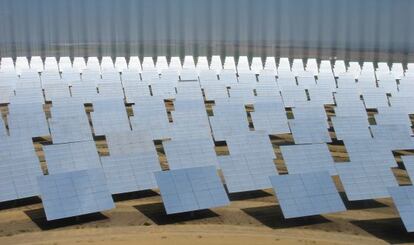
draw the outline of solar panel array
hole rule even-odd
[[[270,177],[270,179],[283,212],[284,218],[291,218],[308,216],[329,213],[345,211],[346,209],[332,180],[328,172],[324,171],[320,172],[314,172],[298,174],[294,174],[274,176]]]
[[[40,57],[34,57],[29,61],[24,57],[18,57],[15,64],[12,59],[2,58],[0,62],[0,104],[5,104],[0,123],[1,165],[2,187],[0,202],[39,195],[36,180],[42,173],[30,138],[51,136],[52,144],[43,145],[49,175],[38,179],[51,177],[50,186],[60,179],[88,178],[98,171],[101,176],[89,185],[97,187],[106,184],[105,195],[160,188],[168,213],[190,211],[228,204],[228,199],[215,169],[221,168],[227,189],[230,193],[264,189],[272,187],[270,179],[282,179],[286,187],[275,187],[285,217],[297,217],[345,210],[328,175],[339,175],[349,201],[388,197],[398,185],[391,168],[398,167],[393,154],[394,150],[412,150],[414,146],[411,116],[414,112],[413,65],[404,70],[402,64],[395,64],[390,68],[387,64],[367,62],[361,67],[357,62],[336,61],[334,66],[327,60],[308,59],[306,64],[300,59],[281,58],[277,63],[274,57],[248,59],[248,57],[226,57],[223,64],[219,56],[212,56],[210,63],[206,57],[186,56],[183,61],[175,56],[168,62],[166,57],[158,57],[155,63],[153,57],[130,57],[129,62],[123,57],[117,57],[114,63],[111,57],[74,58],[62,57],[58,61],[53,57],[47,57],[44,63]],[[77,193],[46,204],[47,196],[55,190],[40,189],[48,219],[69,217],[113,207],[113,201],[105,197],[106,207],[90,206],[85,211],[72,203]],[[274,161],[276,157],[270,137],[291,133],[295,145],[279,146],[289,175],[279,176]],[[345,145],[350,162],[335,163],[327,147],[332,142]],[[162,172],[153,140],[161,140],[170,170]],[[110,156],[99,156],[94,141],[94,136],[105,136]],[[215,144],[221,145],[225,141],[230,155],[216,156]],[[409,177],[414,177],[410,157],[402,156]],[[93,193],[83,193],[77,204],[94,200]],[[402,194],[396,194],[395,201],[398,209]],[[67,199],[72,208],[58,204]],[[410,215],[400,211],[403,220]]]
[[[167,214],[172,214],[205,209],[228,205],[230,203],[224,188],[214,166],[207,166],[203,167],[198,167],[174,170],[156,172],[155,175]]]
[[[414,232],[414,187],[412,186],[400,186],[398,187],[391,187],[390,186],[389,191],[397,209],[406,229],[409,232]]]
[[[37,177],[40,194],[45,211],[47,220],[53,220],[76,216],[97,212],[104,211],[115,207],[113,200],[107,186],[105,176],[102,169],[88,169],[42,176]]]

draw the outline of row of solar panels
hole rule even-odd
[[[138,126],[132,128],[138,133],[147,132],[147,138],[132,134],[122,99],[93,100],[92,124],[96,135],[106,135],[111,156],[102,158],[97,163],[96,148],[79,145],[82,140],[93,144],[83,100],[70,99],[53,101],[51,114],[50,129],[54,145],[45,148],[48,170],[51,175],[63,174],[67,171],[94,169],[102,164],[105,180],[109,183],[110,193],[137,188],[133,185],[158,170],[159,166],[152,140],[169,138],[173,140],[163,142],[171,174],[176,170],[214,165],[222,170],[229,193],[268,188],[279,181],[269,181],[269,176],[278,176],[273,162],[275,157],[268,135],[292,132],[296,145],[280,147],[290,175],[326,171],[332,175],[339,174],[349,200],[360,200],[390,196],[388,188],[398,186],[390,168],[396,166],[392,151],[396,149],[412,149],[411,124],[408,115],[413,114],[412,96],[390,96],[391,107],[385,102],[375,117],[376,125],[370,125],[365,107],[358,89],[337,89],[335,95],[335,117],[330,117],[337,138],[344,140],[351,162],[338,164],[333,162],[325,143],[331,141],[328,129],[330,125],[324,108],[324,104],[333,104],[332,93],[308,98],[311,92],[302,88],[282,90],[282,98],[277,90],[269,96],[255,96],[252,103],[247,100],[248,94],[215,99],[214,116],[208,117],[201,91],[202,82],[179,82],[179,84],[192,84],[182,93],[189,97],[176,97],[172,114],[173,124],[168,122],[163,97],[146,96],[135,101],[134,113]],[[10,114],[20,119],[21,125],[16,127],[21,132],[21,137],[17,137],[10,128],[12,120],[8,120],[11,136],[5,137],[6,141],[4,162],[7,187],[12,189],[10,196],[20,198],[30,192],[26,185],[35,186],[34,153],[30,140],[26,149],[20,139],[44,135],[21,129],[30,128],[36,117],[45,118],[41,103],[32,106],[12,102],[9,106]],[[194,196],[196,187],[186,195],[165,197],[160,182],[167,176],[158,181],[148,180],[140,188],[148,188],[157,181],[166,206],[169,213],[194,210],[196,201],[200,208],[206,206]],[[218,141],[226,140],[230,152],[230,156],[216,157],[213,140]],[[293,201],[288,202],[288,207],[299,207],[291,213],[302,214],[315,212],[312,206],[301,207],[299,201],[288,195]],[[255,111],[250,113],[255,131],[251,133],[244,104],[253,104]],[[292,177],[295,183],[308,183],[313,177]],[[284,107],[293,107],[294,119],[288,121]],[[216,194],[218,201],[207,205],[216,206],[227,201],[220,194]],[[49,215],[51,219],[71,216],[59,209],[56,216]],[[187,174],[179,173],[179,181],[190,180]],[[337,201],[334,205],[323,210],[341,210]],[[120,172],[119,162],[124,162],[125,170]],[[82,157],[88,161],[76,161],[77,154]],[[99,203],[92,197],[86,204]],[[215,187],[205,193],[219,193]],[[92,187],[86,194],[99,192]],[[298,217],[286,211],[285,217]],[[67,211],[80,215],[85,211]],[[315,200],[302,193],[311,203]],[[300,156],[299,152],[306,152],[301,158],[294,158]],[[331,98],[328,103],[320,98]],[[28,152],[19,156],[18,152]],[[313,158],[309,156],[317,152]],[[44,205],[47,213],[48,205]]]
[[[115,61],[110,57],[89,57],[85,59],[82,57],[75,57],[72,59],[68,57],[60,57],[59,61],[54,57],[47,57],[43,59],[38,56],[32,56],[29,61],[26,57],[18,57],[14,60],[11,58],[3,57],[0,61],[0,71],[16,71],[20,72],[29,70],[40,71],[54,71],[52,70],[66,71],[74,69],[79,72],[85,69],[99,71],[117,70],[122,71],[128,69],[148,70],[155,69],[159,71],[169,69],[189,69],[206,70],[211,69],[217,71],[224,69],[236,70],[241,73],[251,71],[257,73],[262,70],[291,70],[297,72],[307,71],[312,72],[316,75],[321,71],[334,71],[336,75],[349,71],[357,76],[362,70],[371,71],[375,70],[381,73],[387,73],[391,72],[398,77],[402,77],[405,71],[411,73],[414,69],[414,64],[407,64],[406,70],[401,63],[393,63],[390,68],[388,64],[384,62],[378,62],[375,67],[374,62],[364,62],[361,69],[359,62],[352,62],[346,63],[342,60],[335,60],[333,68],[330,60],[323,60],[319,62],[315,59],[310,58],[306,60],[306,64],[300,59],[279,58],[277,63],[275,57],[268,57],[264,60],[259,57],[253,57],[250,61],[247,56],[240,56],[237,61],[234,56],[226,56],[223,63],[220,56],[213,56],[209,58],[204,56],[201,57],[185,56],[183,61],[178,57],[171,57],[168,61],[166,56],[158,56],[154,61],[153,57],[143,57],[141,60],[138,56],[128,58],[128,62],[125,57],[116,57]]]

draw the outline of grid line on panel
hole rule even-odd
[[[114,194],[158,188],[154,176],[154,172],[161,170],[157,156],[150,153],[141,153],[137,154],[113,155],[101,158],[103,168],[108,183],[108,187],[111,193]]]
[[[52,174],[92,168],[99,168],[101,165],[96,146],[94,141],[84,141],[82,142],[76,142],[60,144],[50,145],[44,146],[43,149],[49,173]]]
[[[405,227],[408,232],[413,232],[414,230],[414,211],[413,213],[414,205],[414,187],[412,186],[399,186],[397,187],[391,187],[388,189],[397,209]]]
[[[329,150],[327,144],[310,144],[308,145],[300,145],[282,146],[280,147],[281,153],[285,162],[289,174],[304,173],[311,172],[328,171],[330,175],[336,175],[335,163]]]
[[[314,172],[310,173],[294,174],[275,176],[270,177],[270,179],[283,212],[284,218],[289,218],[302,217],[321,214],[345,211],[346,209],[332,180],[328,172],[324,171],[320,172]]]
[[[349,163],[337,164],[336,168],[348,199],[351,201],[373,199],[390,197],[387,187],[399,186],[390,168],[383,166],[379,166],[367,165],[358,161],[353,161]]]
[[[92,169],[75,171],[49,175],[41,176],[37,178],[39,188],[42,200],[43,206],[45,210],[47,220],[53,220],[76,216],[91,213],[102,211],[114,208],[115,206],[107,186],[103,170],[99,168],[100,169]]]
[[[227,205],[229,204],[229,200],[214,166],[208,166],[204,167],[200,167],[156,172],[155,175],[157,183],[160,189],[161,194],[167,214],[179,213],[217,207]]]

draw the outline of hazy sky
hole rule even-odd
[[[270,55],[280,49],[287,49],[292,52],[311,52],[308,50],[321,50],[329,55],[346,55],[348,51],[396,52],[408,55],[414,50],[414,16],[414,1],[410,0],[0,0],[0,56],[21,55],[58,55],[86,56],[119,55],[180,55],[189,54],[198,55],[225,54]]]

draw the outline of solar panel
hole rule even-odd
[[[332,180],[328,172],[324,171],[318,172],[272,176],[270,179],[280,204],[283,214],[286,219],[290,218],[303,217],[315,215],[345,211],[346,209]]]
[[[230,203],[224,188],[214,166],[208,166],[206,167],[201,167],[175,170],[155,172],[156,181],[160,189],[161,194],[166,211],[167,214],[172,214],[205,209],[228,205]]]
[[[104,135],[107,133],[121,131],[129,131],[131,130],[129,121],[124,103],[122,99],[105,99],[103,100],[97,100],[93,102],[94,111],[91,115],[92,122],[95,135]]]
[[[356,161],[349,162],[351,163],[336,164],[336,168],[348,199],[351,201],[373,199],[390,197],[387,187],[399,186],[390,168],[383,166],[368,165],[362,162]]]
[[[157,155],[153,140],[150,136],[146,131],[132,131],[130,132],[114,132],[106,134],[106,139],[110,155],[118,155],[139,154],[143,153],[147,154],[151,154],[157,158]]]
[[[222,70],[221,71],[219,75],[220,81],[224,82],[227,85],[225,86],[230,86],[238,83],[237,79],[237,75],[236,74],[235,69],[226,69],[226,68]]]
[[[410,155],[406,155],[408,156],[401,156],[401,158],[404,164],[404,166],[411,181],[414,182],[414,156]]]
[[[269,82],[261,82],[256,85],[256,90],[255,88],[256,94],[255,101],[264,101],[264,100],[280,102],[283,103],[283,101],[278,87],[277,84]]]
[[[377,125],[385,125],[394,124],[394,125],[398,124],[402,125],[411,126],[412,124],[409,115],[405,112],[403,108],[395,107],[378,107],[378,114],[375,114],[375,120]]]
[[[169,166],[170,169],[179,169],[193,167],[208,166],[213,165],[217,165],[217,160],[216,153],[214,149],[214,145],[211,144],[211,140],[204,138],[198,139],[186,139],[178,140],[174,139],[170,141],[164,141],[163,145]]]
[[[231,135],[227,137],[226,141],[230,154],[233,155],[243,154],[243,153],[255,155],[257,154],[262,155],[268,157],[272,159],[276,158],[269,136],[263,131],[248,131],[248,132],[237,134]]]
[[[368,110],[369,109],[388,106],[388,99],[385,91],[380,88],[375,88],[377,89],[364,89],[362,93],[363,98],[365,106]]]
[[[174,139],[197,139],[201,138],[208,139],[211,143],[212,146],[213,144],[208,118],[205,111],[200,112],[194,111],[172,111],[173,121],[171,133],[171,137]]]
[[[45,96],[46,101],[52,101],[56,99],[63,98],[67,98],[71,97],[70,93],[69,84],[65,82],[58,82],[60,83],[54,82],[56,83],[48,83],[43,85]]]
[[[170,82],[164,81],[165,82],[160,82],[152,83],[151,86],[152,95],[154,96],[161,97],[164,99],[171,99],[175,98],[176,95],[175,84],[174,82]]]
[[[14,136],[35,137],[45,136],[49,135],[49,130],[48,125],[45,114],[43,110],[43,105],[38,103],[30,103],[28,104],[10,104],[9,107],[8,123],[10,135]]]
[[[108,189],[103,171],[100,169],[92,169],[75,171],[42,176],[38,176],[38,184],[43,205],[46,215],[48,221],[92,213],[98,212],[111,209],[115,207],[112,197]]]
[[[336,175],[335,163],[329,150],[327,144],[311,144],[307,145],[295,145],[279,146],[286,166],[289,174],[298,174],[312,172],[328,171],[330,175]]]
[[[113,194],[123,193],[157,188],[157,184],[153,173],[161,170],[157,156],[151,153],[145,153],[143,152],[138,154],[129,154],[115,155],[111,152],[111,156],[101,158],[102,166],[104,170],[110,193]]]
[[[251,70],[247,70],[242,72],[239,71],[238,76],[238,81],[241,86],[241,84],[246,85],[250,85],[254,86],[255,85],[257,81],[256,74],[250,71]]]
[[[296,102],[303,102],[307,101],[307,97],[306,92],[304,89],[293,87],[289,87],[291,88],[283,88],[281,92],[283,100],[285,107],[294,107],[296,106]]]
[[[242,153],[237,155],[233,154],[226,156],[218,156],[219,165],[223,173],[227,188],[230,193],[242,192],[247,191],[266,189],[271,187],[271,185],[268,177],[274,175],[278,174],[272,158],[260,154]]]
[[[331,119],[335,132],[337,140],[354,139],[358,139],[371,138],[371,134],[369,130],[369,124],[367,119],[363,117],[345,117],[337,116],[335,117],[331,117]]]
[[[137,82],[142,79],[141,78],[140,75],[139,70],[131,69],[127,70],[123,70],[121,76],[123,82],[126,81],[130,81]]]
[[[169,122],[164,102],[161,98],[151,97],[146,100],[142,99],[135,101],[135,106],[133,104],[134,116],[130,118],[132,127],[135,130],[143,130],[147,131],[151,133],[153,139],[163,139],[171,137],[171,125]]]
[[[49,119],[51,135],[54,144],[81,141],[86,141],[93,140],[91,131],[88,120],[85,113],[85,115],[81,116],[76,115],[72,116],[53,118]]]
[[[286,113],[284,107],[282,103],[274,102],[255,102],[254,107],[255,111],[250,113],[253,123],[255,130],[259,130],[264,131],[268,134],[271,135],[279,134],[290,133],[290,130],[288,124]]]
[[[43,146],[45,157],[49,174],[53,174],[93,168],[100,168],[100,162],[96,146],[94,141],[82,141],[80,142],[76,142],[60,144],[49,145]]]
[[[15,96],[10,96],[9,98],[10,104],[32,104],[30,103],[42,104],[44,103],[44,99],[42,90],[39,83],[39,87],[16,87],[15,92]]]
[[[289,120],[289,124],[295,144],[318,143],[323,143],[332,142],[328,131],[326,127],[326,120],[315,119],[311,120],[312,119],[295,119],[293,120]]]
[[[336,106],[334,110],[335,110],[335,115],[339,117],[359,117],[363,118],[368,119],[368,116],[362,101],[357,103],[355,102],[351,102],[347,105],[344,105]]]
[[[86,83],[72,83],[71,90],[71,94],[73,98],[77,98],[81,99],[85,103],[91,103],[98,97],[97,90],[95,83],[90,83],[84,82]]]
[[[309,95],[311,101],[319,101],[323,103],[324,104],[334,104],[334,102],[332,90],[325,86],[325,87],[322,86],[318,84],[318,86],[316,87],[310,88],[308,89]]]
[[[367,165],[393,167],[397,166],[394,157],[390,148],[390,144],[384,140],[368,138],[364,139],[345,139],[344,144],[348,153],[349,157],[351,161],[356,161],[361,162],[365,165]]]
[[[7,137],[2,137],[0,144],[1,151],[0,152],[0,202],[13,200],[30,197],[38,195],[38,190],[36,186],[36,177],[42,174],[38,159],[33,146],[31,139],[27,137],[14,137],[11,136]]]
[[[329,128],[329,125],[327,121],[328,118],[323,104],[308,102],[303,102],[299,103],[299,101],[297,104],[292,110],[295,120],[297,119],[302,120],[320,120],[320,121],[325,123],[327,128]]]
[[[234,134],[238,134],[249,131],[247,116],[245,109],[243,104],[237,103],[233,104],[229,103],[220,104],[216,102],[216,105],[213,109],[215,115],[209,118],[211,127],[214,137],[215,141],[224,141],[229,136]]]
[[[123,85],[126,101],[128,103],[134,103],[137,98],[143,97],[147,97],[151,96],[148,84],[144,82],[140,83],[133,81],[123,81]]]
[[[0,115],[0,137],[4,137],[8,136],[7,130],[4,123],[3,119]]]
[[[391,187],[388,189],[401,218],[405,227],[408,232],[413,232],[414,230],[414,187],[412,186],[401,186],[397,187]]]
[[[382,141],[386,143],[390,150],[403,149],[414,149],[414,139],[412,136],[412,130],[410,126],[398,124],[394,125],[391,124],[387,125],[371,125],[371,131],[373,135],[373,138]]]
[[[221,82],[217,81],[218,82],[207,83],[203,84],[203,88],[206,100],[208,101],[212,100],[227,98],[229,97],[226,85],[220,81]]]
[[[99,92],[99,96],[104,98],[106,99],[110,99],[114,98],[119,99],[123,99],[124,97],[124,93],[122,85],[120,82],[102,82],[97,85]]]
[[[199,71],[199,78],[200,82],[206,81],[207,82],[217,82],[218,80],[218,78],[217,71],[213,70],[205,69],[203,69]]]
[[[230,98],[233,98],[241,100],[245,104],[253,104],[255,99],[254,91],[253,90],[253,86],[249,85],[241,84],[236,84],[238,85],[232,85],[230,90],[229,88],[229,94]]]

